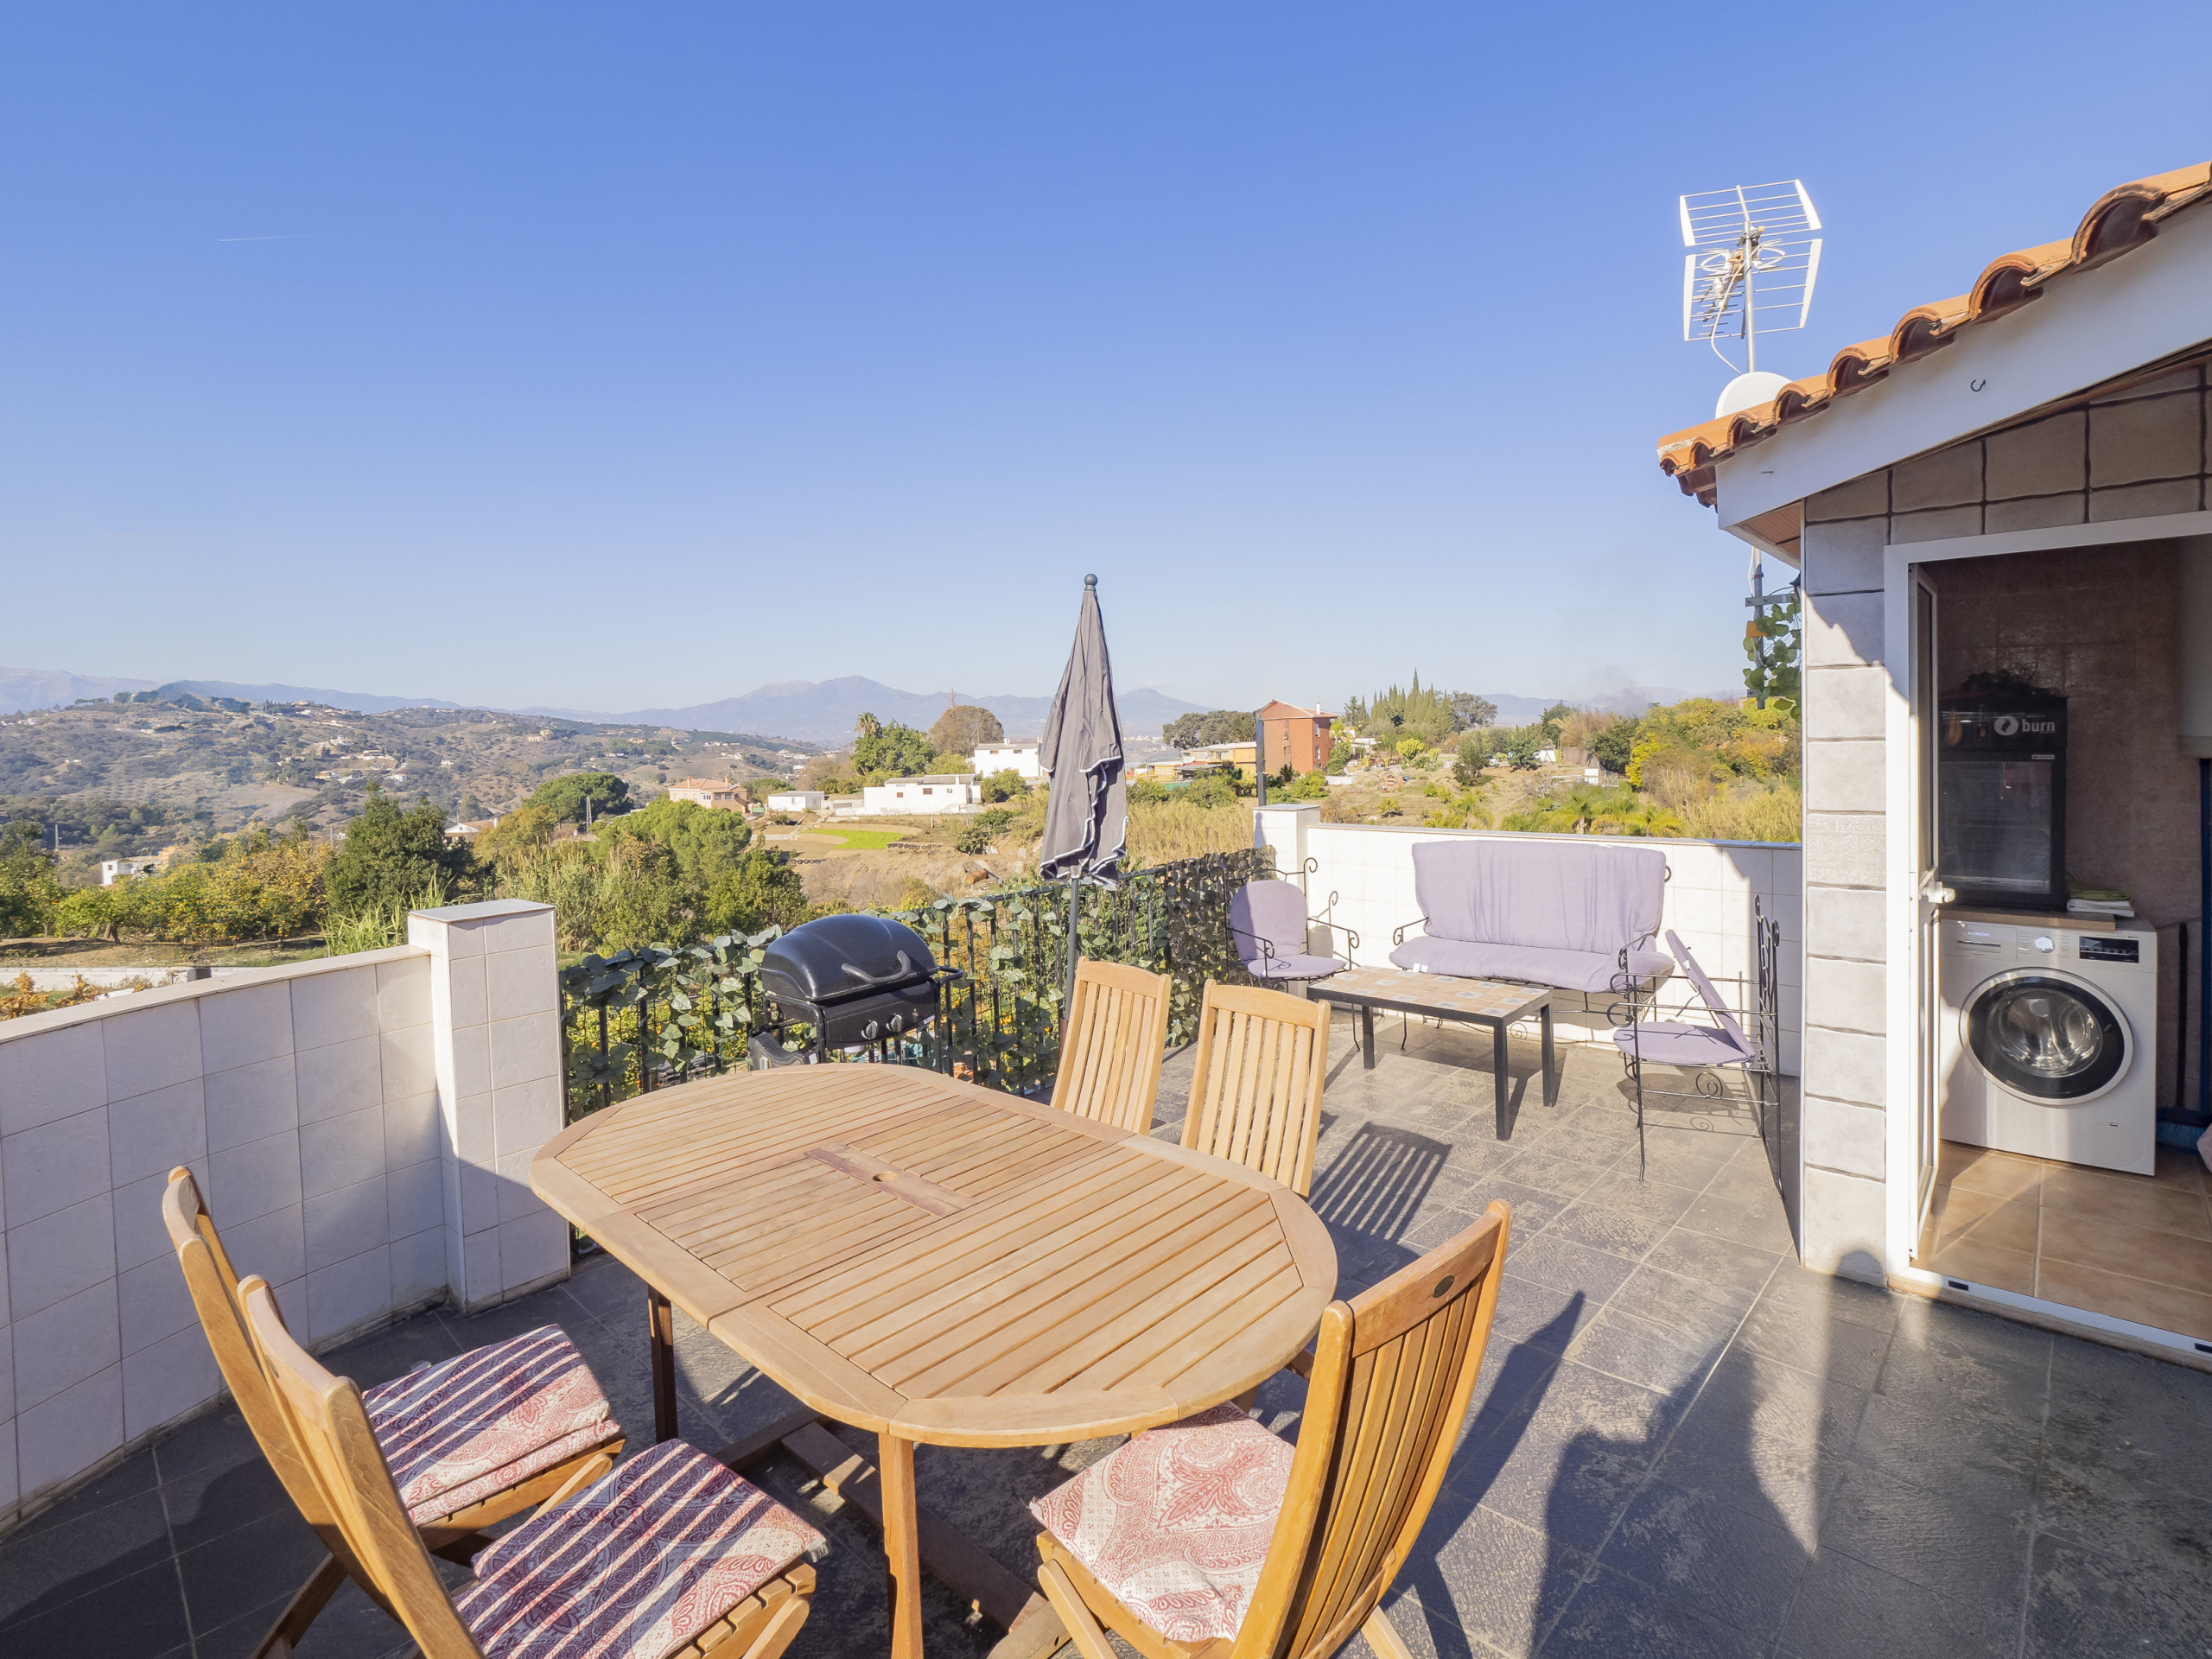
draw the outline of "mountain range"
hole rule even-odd
[[[599,724],[669,726],[685,729],[762,734],[826,745],[842,744],[862,712],[926,729],[952,701],[983,706],[998,716],[1010,738],[1036,737],[1050,707],[1050,696],[906,691],[855,675],[822,682],[789,681],[766,683],[745,695],[689,706],[609,712],[537,705],[502,711]],[[168,682],[79,675],[64,671],[0,668],[0,713],[14,713],[145,690],[272,702],[310,702],[372,715],[409,707],[450,709],[466,706],[444,699],[366,694],[285,684],[189,680]],[[1123,725],[1134,735],[1156,733],[1176,716],[1206,708],[1146,686],[1122,690],[1118,699]],[[1673,688],[1633,686],[1582,701],[1587,705],[1638,714],[1652,702],[1673,702],[1689,694]],[[1527,724],[1559,699],[1490,692],[1501,725]]]
[[[772,733],[817,743],[838,744],[849,740],[861,713],[926,730],[953,702],[982,706],[998,716],[1010,739],[1040,735],[1052,697],[949,692],[912,693],[856,675],[818,683],[798,681],[769,683],[744,696],[680,708],[643,709],[619,715],[537,706],[516,712],[605,723],[649,723],[692,729]],[[1205,712],[1205,705],[1182,701],[1147,686],[1119,691],[1116,698],[1123,725],[1133,733],[1154,733],[1183,712]]]

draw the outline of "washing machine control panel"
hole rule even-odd
[[[2141,940],[2133,938],[2101,938],[2084,935],[2079,940],[2079,957],[2084,961],[2109,962],[2137,963],[2141,960]]]
[[[2047,954],[2052,953],[2056,949],[2056,943],[2049,935],[2037,935],[2031,942],[2033,950],[2039,953]]]

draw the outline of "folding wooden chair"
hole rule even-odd
[[[1046,1529],[1039,1538],[1041,1587],[1084,1659],[1113,1659],[1101,1621],[1149,1659],[1327,1659],[1358,1630],[1383,1659],[1406,1659],[1408,1650],[1379,1606],[1427,1518],[1465,1417],[1491,1325],[1510,1233],[1510,1207],[1500,1200],[1459,1236],[1353,1300],[1325,1309],[1297,1445],[1287,1445],[1230,1404],[1141,1434],[1030,1507]]]
[[[548,1500],[553,1493],[607,1471],[626,1443],[594,1378],[558,1329],[546,1327],[382,1384],[367,1395],[385,1454],[407,1475],[410,1515],[430,1551],[463,1563],[488,1541],[481,1529]],[[324,1605],[349,1575],[379,1601],[382,1596],[361,1569],[316,1488],[251,1349],[237,1276],[188,1168],[172,1170],[162,1201],[163,1217],[203,1328],[226,1385],[270,1466],[328,1551],[254,1651],[254,1659],[296,1647]],[[537,1430],[519,1441],[502,1415],[526,1405]],[[548,1421],[567,1432],[546,1440]]]
[[[355,1384],[327,1371],[291,1339],[267,1283],[256,1274],[239,1286],[250,1341],[304,1466],[372,1593],[404,1626],[427,1659],[569,1659],[614,1653],[639,1659],[695,1659],[711,1651],[734,1659],[775,1659],[806,1619],[815,1572],[799,1559],[824,1547],[817,1530],[687,1443],[671,1440],[632,1458],[603,1479],[581,1468],[539,1512],[475,1555],[473,1582],[448,1593],[399,1495]]]
[[[1058,1073],[1051,1103],[1060,1109],[1140,1134],[1149,1133],[1163,1062],[1173,977],[1125,965],[1084,959],[1078,964],[1072,1001],[1065,1014]]]
[[[1331,1005],[1269,990],[1209,982],[1204,987],[1192,1097],[1181,1138],[1184,1147],[1233,1160],[1277,1180],[1303,1197],[1309,1192],[1326,1062]]]

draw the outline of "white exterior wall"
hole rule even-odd
[[[862,790],[860,810],[866,815],[913,815],[927,813],[959,813],[981,805],[981,789],[971,776],[951,781],[894,779],[881,785],[867,786]]]
[[[768,810],[780,811],[821,811],[828,797],[819,791],[786,791],[769,795],[765,801]]]
[[[1910,774],[1910,720],[1904,698],[1908,664],[1890,649],[1889,630],[1911,613],[1900,573],[1909,561],[2158,536],[2205,524],[2206,466],[2203,378],[2196,369],[1873,472],[1807,500],[1801,550],[1804,593],[1803,701],[1808,931],[1802,1240],[1807,1265],[1879,1282],[1900,1262],[1887,1183],[1904,1127],[1890,1122],[1894,1079],[1910,1077],[1910,1042],[1888,1052],[1893,988],[1906,996],[1911,964],[1910,802],[1892,824],[1890,779]]]
[[[1319,914],[1336,895],[1332,918],[1359,933],[1361,945],[1350,954],[1359,966],[1389,966],[1393,930],[1421,915],[1415,893],[1412,849],[1424,841],[1466,839],[1550,840],[1658,849],[1667,855],[1669,871],[1660,930],[1675,930],[1724,995],[1733,1001],[1738,976],[1748,991],[1756,974],[1751,907],[1755,897],[1781,929],[1778,963],[1781,1064],[1788,1073],[1800,1070],[1802,991],[1802,853],[1796,845],[1599,836],[1535,836],[1495,832],[1323,823],[1311,810],[1268,810],[1261,835],[1278,849],[1277,868],[1290,873],[1302,857],[1312,856],[1319,867],[1306,880],[1310,911]],[[1560,1039],[1611,1043],[1603,1014],[1555,1008],[1555,1025]],[[1665,1007],[1700,1007],[1685,976],[1675,974],[1662,990]],[[1301,832],[1290,831],[1281,821],[1311,815]]]
[[[1039,760],[1039,746],[1036,744],[1008,744],[995,746],[979,746],[973,753],[973,763],[978,774],[988,774],[1010,769],[1026,781],[1040,781],[1045,775]]]
[[[463,1288],[450,1268],[448,1235],[468,1213],[448,1209],[460,1183],[454,1153],[511,1124],[517,1137],[545,1124],[498,1117],[497,1079],[521,1007],[538,1005],[530,1033],[544,1054],[509,1069],[549,1063],[557,1079],[550,908],[524,906],[545,947],[479,955],[474,1007],[438,995],[439,954],[413,946],[197,981],[0,1023],[0,1523],[70,1487],[162,1427],[195,1413],[222,1391],[158,1211],[169,1168],[191,1167],[239,1271],[268,1278],[295,1332],[319,1349],[442,1298],[494,1301],[567,1273],[566,1231],[550,1213],[498,1260],[501,1273]],[[450,1093],[440,1062],[480,1027],[496,1086],[473,1095]],[[448,938],[485,942],[476,913],[493,909],[512,931],[517,906],[463,906],[441,912]],[[558,1128],[558,1084],[544,1135]]]

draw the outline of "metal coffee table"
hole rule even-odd
[[[1555,1103],[1557,1090],[1552,1008],[1553,990],[1546,987],[1407,972],[1391,969],[1355,968],[1309,983],[1308,996],[1352,1008],[1358,1013],[1363,1068],[1375,1066],[1374,1012],[1377,1009],[1485,1026],[1492,1032],[1497,1132],[1501,1140],[1510,1135],[1507,1111],[1510,1087],[1507,1061],[1507,1026],[1535,1013],[1541,1023],[1543,1100],[1547,1106]]]

